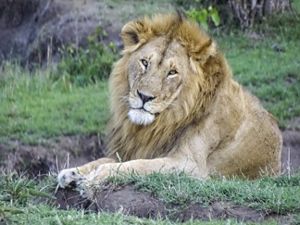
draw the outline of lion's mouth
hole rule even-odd
[[[139,107],[141,108],[131,108],[129,109],[136,110],[140,110],[147,113],[154,115],[156,114],[154,113],[153,113],[147,110],[143,107]]]
[[[138,125],[147,125],[151,124],[154,120],[156,115],[148,111],[143,108],[131,108],[128,113],[128,116],[131,122]]]

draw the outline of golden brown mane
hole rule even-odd
[[[111,109],[112,117],[109,125],[107,141],[108,147],[108,156],[115,157],[117,153],[123,161],[141,158],[153,158],[166,155],[172,149],[176,146],[176,141],[181,134],[190,126],[200,120],[208,106],[214,97],[220,85],[228,78],[227,74],[229,74],[227,64],[221,53],[216,49],[215,44],[195,23],[181,18],[177,15],[172,14],[167,16],[163,16],[159,15],[152,18],[146,17],[142,20],[135,21],[130,23],[124,27],[121,34],[124,42],[125,48],[123,52],[123,56],[115,65],[110,80],[111,104]],[[166,110],[156,117],[155,122],[148,126],[141,126],[131,123],[128,119],[128,106],[124,98],[129,93],[127,71],[126,64],[127,66],[129,56],[150,40],[161,36],[166,37],[171,40],[175,39],[185,48],[188,55],[191,59],[199,76],[186,80],[185,88],[180,95],[181,100],[181,104],[174,108]]]

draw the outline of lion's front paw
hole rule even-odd
[[[76,186],[76,190],[79,192],[80,196],[84,198],[93,199],[93,198],[95,191],[92,185],[85,179],[80,182],[78,182]]]
[[[72,186],[72,185],[76,186],[83,181],[83,177],[79,172],[77,168],[71,168],[69,169],[65,169],[61,171],[60,172],[57,177],[58,183],[58,185],[62,188],[64,188],[68,186]]]
[[[103,181],[108,175],[107,175],[105,170],[101,170],[103,169],[103,167],[99,167],[98,170],[93,171],[86,175],[84,179],[83,179],[76,185],[76,189],[80,194],[83,197],[90,199],[94,199],[95,195],[99,189],[100,186]]]

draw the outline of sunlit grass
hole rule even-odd
[[[47,138],[64,134],[73,134],[103,132],[108,115],[108,111],[107,102],[108,98],[106,82],[101,82],[85,87],[77,87],[63,78],[54,82],[46,71],[30,74],[16,66],[10,67],[5,68],[0,87],[0,140],[11,139],[19,139],[27,141],[36,141],[42,138]]]

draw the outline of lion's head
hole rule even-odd
[[[157,16],[152,19],[146,18],[137,21],[131,22],[124,26],[121,33],[124,43],[124,54],[128,56],[127,71],[129,90],[128,96],[129,108],[128,114],[129,118],[133,123],[141,125],[147,125],[152,123],[159,114],[169,110],[174,110],[178,112],[183,110],[175,106],[187,107],[186,103],[191,99],[183,99],[184,96],[195,99],[196,96],[189,96],[194,90],[198,92],[200,87],[192,87],[196,85],[205,85],[204,63],[208,58],[216,55],[217,51],[215,43],[193,23],[184,19],[178,15],[168,15],[166,16]],[[188,95],[183,93],[189,93]]]
[[[223,56],[218,50],[214,41],[194,23],[176,14],[168,15],[157,15],[152,18],[146,17],[142,19],[130,22],[123,27],[121,34],[124,45],[123,56],[116,64],[110,78],[110,84],[112,119],[110,123],[110,140],[112,151],[120,151],[121,148],[132,149],[136,148],[136,141],[140,143],[145,142],[151,147],[152,142],[158,147],[166,144],[168,134],[175,138],[174,132],[180,133],[181,128],[201,116],[214,96],[218,87],[230,72],[224,70],[228,69]],[[130,133],[134,133],[135,140],[131,141]],[[126,147],[122,146],[122,142],[126,143]]]

